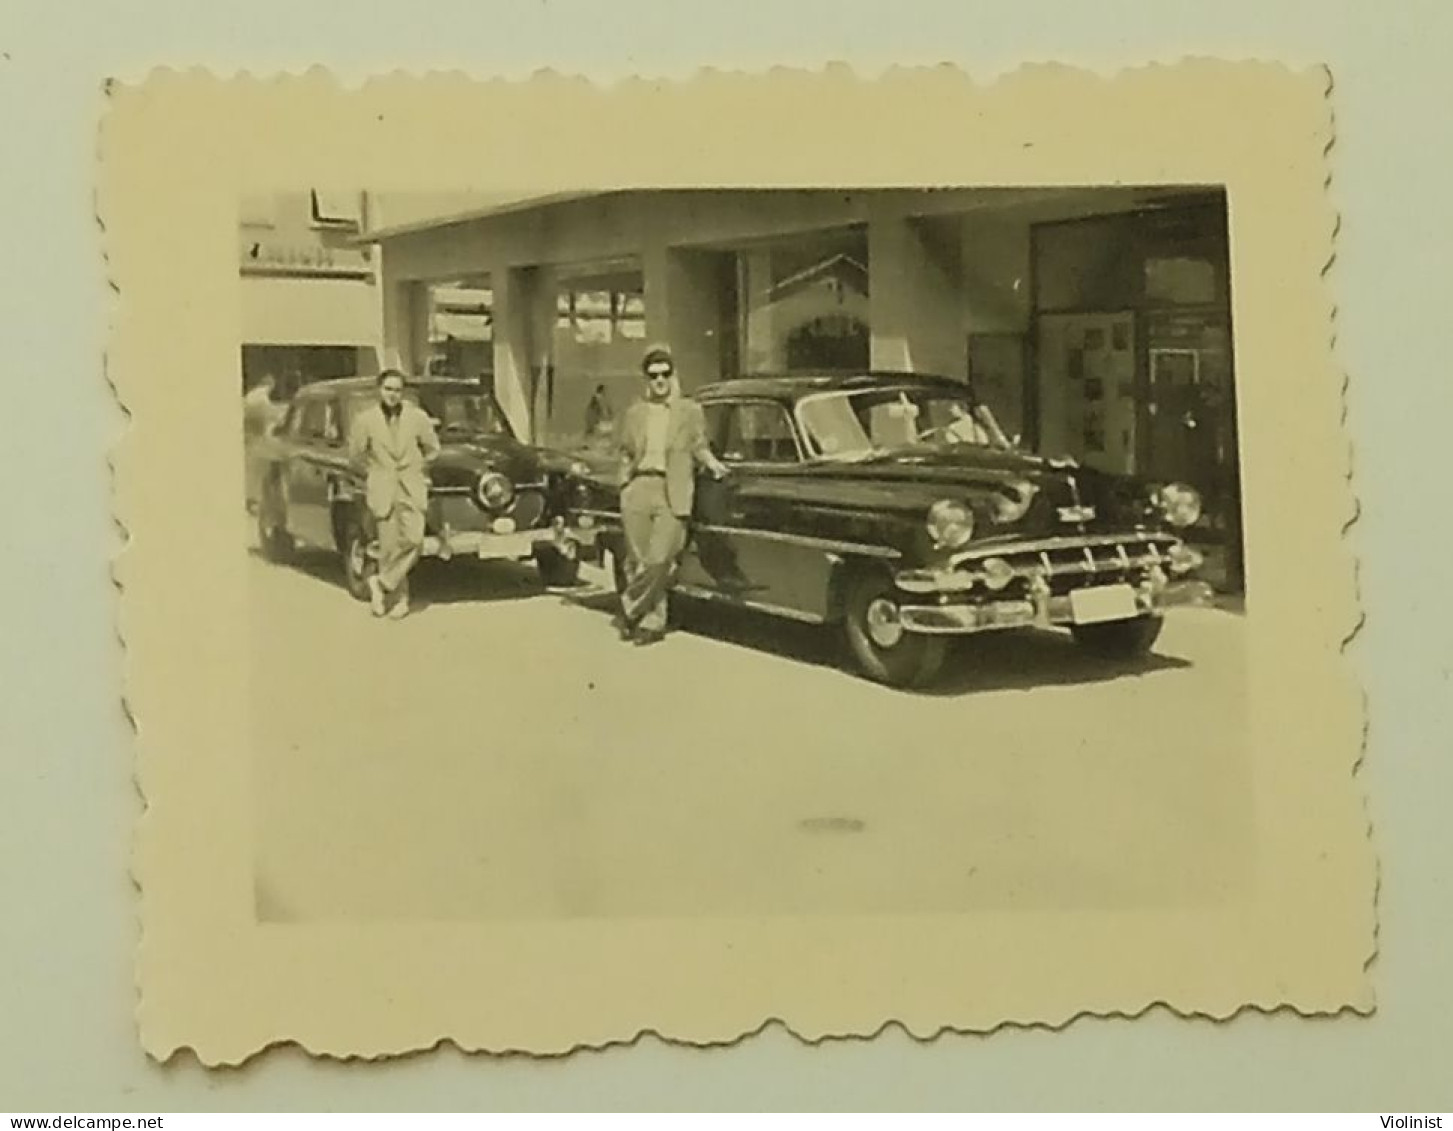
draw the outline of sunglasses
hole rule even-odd
[[[647,377],[652,380],[657,380],[670,379],[674,372],[670,370],[652,370],[647,372]]]

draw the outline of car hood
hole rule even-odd
[[[1069,460],[975,445],[947,444],[879,453],[864,459],[817,462],[803,467],[804,475],[820,489],[857,498],[861,503],[901,511],[922,511],[944,497],[964,501],[987,520],[994,512],[1000,500],[1015,500],[1031,487],[1034,499],[1021,520],[1000,529],[1018,535],[1062,532],[1136,523],[1149,517],[1148,490],[1135,478],[1107,474]]]
[[[508,436],[484,433],[441,436],[441,452],[431,467],[431,477],[436,487],[466,487],[472,490],[481,475],[491,472],[507,475],[516,484],[538,482],[554,467],[549,453],[522,443]]]

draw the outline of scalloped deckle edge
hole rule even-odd
[[[208,1065],[240,1063],[268,1048],[292,1044],[316,1055],[363,1059],[424,1051],[445,1043],[470,1051],[548,1055],[633,1044],[646,1035],[691,1046],[724,1046],[778,1024],[805,1041],[870,1037],[896,1025],[919,1040],[1012,1027],[1064,1028],[1081,1018],[1137,1017],[1160,1007],[1182,1016],[1226,1020],[1248,1010],[1318,1015],[1371,1012],[1378,881],[1367,802],[1357,783],[1367,735],[1365,703],[1350,683],[1346,653],[1362,625],[1348,532],[1356,519],[1351,446],[1345,428],[1347,378],[1334,378],[1335,311],[1326,300],[1338,222],[1327,201],[1335,136],[1330,72],[1321,71],[1321,121],[1308,114],[1306,77],[1268,65],[1192,61],[1124,70],[1110,79],[1057,66],[1028,66],[980,87],[952,68],[894,69],[869,82],[837,63],[816,74],[779,69],[763,76],[708,71],[685,83],[630,79],[608,90],[562,75],[476,83],[460,75],[372,78],[347,92],[322,69],[264,80],[158,70],[140,85],[108,84],[97,211],[116,309],[106,374],[129,425],[112,453],[116,521],[129,539],[115,560],[127,711],[137,731],[139,815],[133,875],[140,893],[139,1022],[146,1051],[162,1060],[189,1049]],[[626,110],[651,141],[616,141],[590,180],[566,156],[526,155],[511,171],[541,184],[574,170],[577,183],[638,185],[874,185],[1003,183],[1111,183],[1101,161],[1071,159],[1106,138],[1124,147],[1124,181],[1142,183],[1158,167],[1190,181],[1246,154],[1198,133],[1202,145],[1147,155],[1132,131],[1195,105],[1185,92],[1196,85],[1234,101],[1241,83],[1286,97],[1269,112],[1319,135],[1321,200],[1305,200],[1327,231],[1308,221],[1282,259],[1241,241],[1260,228],[1256,196],[1231,193],[1238,374],[1261,364],[1242,332],[1267,330],[1239,297],[1244,262],[1289,266],[1297,311],[1321,319],[1325,341],[1292,343],[1309,367],[1302,467],[1316,466],[1324,493],[1308,503],[1325,556],[1309,572],[1320,602],[1315,619],[1261,604],[1256,561],[1275,575],[1277,547],[1263,537],[1250,565],[1253,612],[1305,629],[1317,671],[1305,679],[1333,697],[1326,764],[1277,769],[1316,774],[1338,814],[1286,842],[1287,866],[1310,867],[1338,900],[1329,961],[1300,981],[1287,954],[1258,971],[1249,956],[1218,985],[1215,971],[1171,972],[1162,992],[1105,984],[1093,962],[1053,1005],[1041,993],[978,1004],[974,978],[939,982],[934,993],[865,992],[869,978],[945,977],[947,939],[1007,962],[1035,931],[1050,943],[1070,926],[1047,915],[901,918],[883,935],[882,915],[834,921],[862,944],[847,955],[819,920],[730,920],[714,937],[671,920],[641,928],[594,920],[549,925],[610,980],[613,960],[655,944],[654,973],[679,958],[681,967],[625,999],[578,1011],[550,995],[509,994],[468,959],[483,951],[519,958],[521,926],[260,928],[230,896],[249,864],[224,804],[236,795],[226,760],[246,751],[238,688],[217,677],[235,666],[241,615],[219,586],[206,638],[180,632],[166,608],[183,583],[174,514],[233,471],[207,462],[190,497],[157,471],[180,454],[212,451],[187,429],[235,407],[233,398],[164,385],[160,372],[237,347],[222,306],[236,277],[233,221],[220,234],[218,197],[290,173],[299,184],[378,173],[391,189],[427,189],[415,157],[463,125],[484,152],[534,114],[560,127],[562,106],[590,117],[608,104]],[[793,106],[803,126],[834,121],[860,124],[855,164],[844,159],[854,135],[775,149],[743,137],[733,166],[705,138],[734,112],[750,122],[762,103]],[[940,151],[946,121],[986,147],[978,183]],[[482,987],[492,1007],[473,1016],[449,1005],[439,977],[419,977],[418,966],[457,963],[453,995]],[[435,184],[488,184],[489,162],[466,154],[434,165]],[[1279,398],[1256,390],[1242,403],[1244,433],[1275,426]],[[1075,140],[1077,102],[1116,109],[1083,144]],[[169,226],[194,223],[214,257],[166,243]],[[191,688],[204,689],[216,740],[201,744]],[[836,1001],[812,965],[842,963]],[[210,532],[201,531],[191,569],[210,566]],[[1164,93],[1174,107],[1146,107],[1123,92]],[[1101,923],[1085,947],[1109,947],[1115,931]],[[1246,494],[1276,477],[1248,466]],[[1349,843],[1348,807],[1358,813],[1360,845]],[[892,114],[938,106],[939,121]],[[176,290],[176,268],[206,285]],[[1247,162],[1235,184],[1254,185],[1256,162]],[[1270,947],[1262,919],[1244,935]],[[767,972],[738,959],[759,947]],[[1292,166],[1306,136],[1286,137]],[[1332,879],[1311,860],[1319,856],[1342,870]],[[1247,121],[1246,149],[1267,139]],[[546,985],[550,968],[519,973]],[[1308,241],[1321,243],[1307,279]],[[895,134],[876,127],[911,122]]]

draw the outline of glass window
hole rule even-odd
[[[502,412],[492,396],[482,392],[451,389],[444,390],[423,388],[416,391],[411,390],[412,396],[435,421],[441,435],[478,433],[493,434],[509,434],[509,429]]]
[[[798,462],[799,451],[791,418],[781,405],[768,402],[742,402],[731,406],[727,416],[721,459],[731,461],[769,463]]]
[[[314,189],[312,193],[312,209],[314,222],[320,225],[349,227],[355,229],[360,228],[362,223],[362,194],[357,191],[340,192]]]
[[[324,439],[329,403],[320,398],[309,400],[302,404],[297,414],[296,434],[307,439]]]
[[[1143,286],[1140,252],[1132,223],[1121,216],[1041,225],[1036,233],[1036,259],[1034,267],[1038,308],[1042,311],[1071,310],[1118,310],[1138,304]]]
[[[741,370],[746,373],[842,371],[865,370],[869,364],[869,259],[866,227],[851,227],[742,248],[737,253],[738,350]]]
[[[890,388],[812,395],[802,399],[799,410],[810,448],[828,458],[860,458],[878,451],[922,445],[963,444],[1003,447],[1008,446],[996,424],[973,399],[967,389],[962,393],[936,388]]]

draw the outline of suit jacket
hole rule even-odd
[[[375,517],[384,518],[400,503],[421,511],[427,508],[429,483],[428,466],[439,455],[440,445],[432,420],[421,408],[404,401],[396,426],[390,426],[379,403],[364,410],[353,420],[349,438],[350,458],[367,474],[366,493],[367,506]]]
[[[667,434],[665,470],[667,501],[673,513],[682,518],[690,517],[694,500],[696,467],[708,465],[710,454],[703,410],[696,401],[678,397],[670,402],[670,417]],[[623,458],[623,482],[629,482],[645,453],[647,440],[646,433],[647,402],[643,400],[634,403],[625,413],[620,432],[620,442]]]

